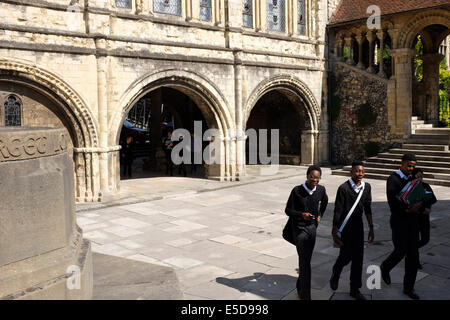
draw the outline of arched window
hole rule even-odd
[[[252,0],[243,0],[243,26],[252,28],[253,26],[253,13]]]
[[[21,126],[21,107],[22,107],[20,102],[19,99],[12,95],[8,97],[8,98],[4,104],[4,110],[5,126]]]
[[[301,35],[305,35],[306,33],[306,15],[305,4],[305,0],[298,0],[298,34]]]
[[[267,30],[272,31],[285,32],[285,0],[267,0]]]
[[[181,0],[154,0],[153,3],[153,8],[154,12],[181,16]]]
[[[115,3],[116,3],[116,7],[121,8],[131,9],[132,7],[132,5],[131,0],[116,0]]]
[[[200,20],[205,21],[211,21],[212,11],[212,9],[211,0],[201,0],[200,3]]]

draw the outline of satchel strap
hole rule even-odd
[[[361,189],[355,202],[350,210],[347,215],[338,231],[338,235],[340,236],[341,235],[344,228],[354,211],[356,207],[360,201],[361,198],[365,188],[365,184],[364,182],[360,182],[362,183],[362,189]]]

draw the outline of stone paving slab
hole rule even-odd
[[[120,258],[113,256],[93,253],[93,275],[94,279],[93,300],[156,300],[183,299],[183,295],[179,285],[178,279],[174,271],[170,268],[129,259]]]
[[[251,179],[243,183],[219,182],[199,179],[160,177],[156,180],[149,179],[129,180],[122,182],[127,185],[123,197],[100,205],[77,205],[77,216],[84,229],[84,236],[92,240],[93,252],[102,252],[149,264],[171,266],[179,276],[185,297],[192,299],[298,299],[295,286],[298,275],[298,257],[295,247],[281,239],[281,231],[287,219],[283,212],[285,203],[293,187],[304,182],[306,167],[281,167],[280,173],[269,177]],[[449,249],[450,241],[450,188],[440,187],[434,189],[439,202],[432,210],[432,226],[430,244],[420,250],[424,269],[419,273],[416,289],[424,299],[447,297],[450,265]],[[332,176],[329,168],[324,168],[321,184],[326,186],[330,201],[318,230],[313,258],[312,299],[349,299],[349,266],[343,271],[339,288],[335,293],[329,287],[329,276],[339,250],[333,247],[331,232],[335,194],[339,185],[346,181],[346,177]],[[393,250],[385,192],[385,181],[367,180],[372,185],[375,232],[375,244],[366,244],[364,265],[379,265]],[[381,290],[369,290],[363,286],[362,293],[373,299],[408,299],[401,291],[404,261],[392,271],[393,284],[389,286],[382,285]],[[159,194],[148,194],[149,189],[156,188]],[[368,276],[363,269],[364,281]]]

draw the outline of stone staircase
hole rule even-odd
[[[414,153],[418,161],[418,168],[424,169],[424,181],[433,185],[450,186],[450,153],[449,149],[450,133],[450,128],[435,128],[414,116],[412,119],[412,136],[403,143],[401,148],[397,148],[391,149],[387,152],[378,154],[376,157],[369,158],[364,161],[366,178],[386,180],[392,172],[396,170],[400,167],[402,154],[410,152]],[[350,176],[351,166],[345,166],[344,168],[332,171],[332,175],[337,175]]]

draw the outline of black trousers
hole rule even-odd
[[[298,294],[302,300],[311,300],[311,261],[313,250],[315,245],[316,237],[316,224],[312,224],[304,227],[297,227],[299,231],[296,238],[296,246],[299,258],[299,275],[296,286]]]
[[[419,224],[419,229],[420,239],[418,244],[418,248],[420,248],[424,246],[429,243],[430,237],[430,216],[426,214],[419,214],[418,220]]]
[[[133,161],[127,160],[129,161],[124,161],[123,163],[124,171],[123,169],[124,173],[124,176],[128,175],[128,177],[132,177],[132,165]]]
[[[351,262],[350,277],[350,286],[351,290],[356,290],[362,288],[362,274],[364,250],[364,231],[362,219],[351,220],[351,218],[343,230],[342,239],[343,244],[340,249],[339,255],[332,269],[334,276],[338,278],[340,275],[344,267]]]
[[[417,214],[411,214],[405,217],[392,216],[390,221],[392,232],[392,239],[394,246],[394,250],[381,265],[388,273],[405,257],[405,273],[403,283],[403,287],[405,291],[413,291],[417,274],[419,259],[418,245],[419,243],[419,235],[418,218]]]
[[[166,169],[166,174],[169,174],[170,172],[171,177],[173,174],[173,164],[171,156],[171,150],[165,150]]]

